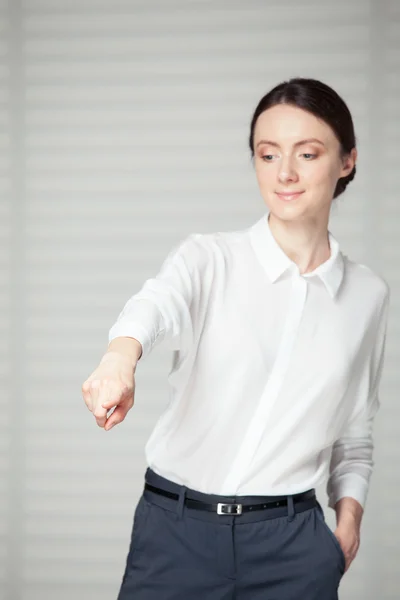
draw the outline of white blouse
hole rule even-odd
[[[373,463],[372,422],[379,406],[378,389],[382,371],[389,301],[389,287],[385,281],[367,267],[352,261],[342,254],[335,238],[329,233],[331,257],[312,272],[301,275],[297,266],[278,245],[269,227],[267,212],[255,224],[243,230],[189,235],[170,252],[156,277],[146,280],[140,291],[129,299],[109,333],[109,341],[120,336],[136,338],[143,346],[142,361],[156,344],[168,339],[174,354],[169,375],[170,399],[168,406],[158,420],[145,448],[147,463],[154,471],[171,480],[201,492],[225,495],[255,495],[292,494],[316,487],[326,480],[330,508],[343,496],[350,496],[365,506]]]

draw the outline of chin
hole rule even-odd
[[[302,219],[306,216],[306,211],[304,206],[300,206],[295,204],[288,203],[283,205],[280,203],[277,207],[276,203],[265,204],[268,210],[274,217],[283,221],[290,221]]]

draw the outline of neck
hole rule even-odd
[[[289,221],[284,221],[276,217],[270,212],[268,221],[269,220],[270,229],[277,243],[289,258],[296,263],[301,274],[312,271],[329,258],[331,253],[328,234],[328,219],[321,220]]]

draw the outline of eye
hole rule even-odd
[[[309,156],[312,159],[317,157],[317,154],[305,153],[303,153],[302,156],[303,156],[307,159],[305,160],[310,160]]]
[[[271,156],[273,158],[274,155],[267,154],[269,155],[263,155],[261,156],[262,160],[266,161],[264,162],[268,162],[272,161],[270,160]]]

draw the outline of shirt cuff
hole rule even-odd
[[[136,323],[128,323],[118,322],[113,325],[109,331],[109,343],[114,339],[118,337],[129,337],[134,338],[139,341],[142,347],[142,353],[139,360],[144,359],[149,354],[152,347],[151,339],[146,330],[140,324]]]
[[[328,506],[333,509],[336,503],[343,497],[353,497],[364,509],[366,503],[369,487],[369,483],[361,476],[355,473],[348,473],[329,481],[327,486],[328,500]]]
[[[161,341],[164,337],[164,330],[160,311],[154,302],[134,296],[125,305],[117,320],[109,331],[109,342],[116,337],[132,337],[138,340],[142,346],[142,352],[141,359],[146,357],[157,343]]]

